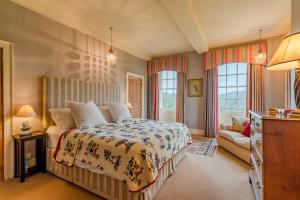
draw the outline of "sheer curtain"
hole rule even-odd
[[[260,112],[264,112],[264,73],[265,67],[262,65],[254,64],[250,64],[249,75],[249,83],[248,81],[249,87],[248,86],[249,90],[248,96],[249,95],[248,99],[249,103],[249,110]]]
[[[216,136],[217,128],[217,79],[217,68],[212,68],[206,71],[206,101],[205,120],[205,128],[204,132],[206,137],[210,137],[212,138]]]

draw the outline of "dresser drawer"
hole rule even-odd
[[[261,119],[254,116],[251,116],[250,122],[251,124],[251,131],[255,133],[261,133],[262,127],[262,123]]]
[[[251,184],[252,187],[254,192],[255,198],[257,200],[262,200],[263,198],[263,189],[259,182],[258,183],[257,178],[254,171],[252,170],[250,170],[249,173],[249,177]]]
[[[263,162],[263,157],[262,140],[262,134],[260,133],[253,133],[252,135],[251,133],[250,142],[250,146],[251,152],[255,152],[255,153],[260,160],[260,162]]]
[[[250,152],[250,156],[251,166],[252,170],[256,177],[257,182],[258,182],[257,184],[261,187],[263,186],[263,182],[262,169],[262,163],[255,153],[255,152],[251,153]]]

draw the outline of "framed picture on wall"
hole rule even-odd
[[[188,96],[191,97],[202,97],[203,95],[203,79],[189,79],[188,82]]]

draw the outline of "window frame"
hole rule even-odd
[[[162,107],[166,104],[163,103],[168,101],[167,96],[161,96],[163,90],[167,94],[169,90],[172,95],[172,96],[176,96],[177,92],[177,72],[175,71],[167,71],[168,70],[159,72],[159,88],[160,100],[159,109],[170,110],[176,110],[176,97],[175,100],[174,107],[170,108],[171,107]],[[169,81],[172,81],[172,85],[170,88],[169,85]],[[172,76],[168,76],[171,75],[168,73],[172,72]],[[164,85],[164,80],[166,84],[165,87],[163,87]],[[164,73],[166,74],[164,79]],[[162,100],[160,99],[163,98]]]
[[[218,69],[218,74],[217,79],[218,77],[218,83],[217,87],[218,91],[221,89],[225,89],[225,98],[221,99],[219,97],[219,91],[217,96],[218,100],[218,112],[242,112],[247,113],[247,97],[248,77],[248,67],[247,63],[229,63],[227,64],[219,65],[217,71]],[[239,110],[241,109],[233,110],[229,110],[227,105],[228,101],[235,101],[237,104],[239,108],[241,104],[238,102],[242,101],[245,101],[245,110],[243,111]],[[236,82],[234,86],[228,86],[228,76],[235,76],[236,80]],[[228,89],[231,89],[229,88],[236,89],[236,98],[228,97]],[[228,66],[230,65],[235,65],[236,67],[236,71],[237,72],[228,74]],[[239,80],[239,76],[242,76],[240,75],[245,75],[245,85],[240,85]],[[219,86],[219,77],[225,77],[225,86]],[[226,108],[224,110],[220,110],[219,102],[221,101],[225,101]],[[242,65],[240,64],[246,65],[246,71],[242,72],[239,71],[239,65]],[[225,74],[219,74],[219,67],[222,67],[220,66],[225,66]],[[245,97],[243,98],[239,97],[239,91],[246,91]],[[242,88],[245,90],[240,90],[240,88]]]

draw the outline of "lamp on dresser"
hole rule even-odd
[[[267,70],[289,70],[296,69],[294,85],[295,99],[295,101],[297,108],[300,108],[300,32],[298,32],[290,35],[284,38],[279,47],[272,58],[267,68]]]

